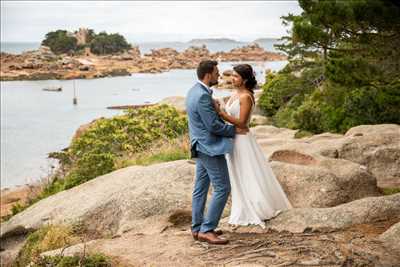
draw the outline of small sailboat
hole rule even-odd
[[[42,89],[44,91],[61,92],[62,90],[62,86],[49,86]]]

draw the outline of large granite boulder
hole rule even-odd
[[[339,157],[353,161],[363,165],[367,166],[368,170],[377,177],[379,186],[384,187],[400,187],[400,125],[392,124],[382,124],[380,125],[362,125],[349,129],[345,135],[347,142],[340,147],[339,152]]]
[[[267,228],[273,229],[279,231],[288,231],[296,233],[306,232],[304,231],[333,230],[342,229],[353,225],[360,224],[371,223],[381,221],[397,219],[400,220],[400,193],[394,195],[386,196],[365,198],[330,208],[305,208],[293,209],[285,211],[275,218],[266,223]],[[383,239],[391,239],[389,231],[387,235],[383,235]],[[398,234],[398,226],[392,230]]]
[[[165,214],[173,210],[189,208],[191,202],[192,182],[194,175],[194,165],[184,160],[144,167],[134,166],[118,170],[108,174],[104,175],[73,188],[59,193],[42,200],[20,213],[14,216],[8,221],[1,224],[1,238],[37,229],[44,224],[51,223],[71,223],[82,222],[87,226],[88,230],[104,234],[113,234],[125,231],[135,226],[135,220],[140,220],[154,215]]]
[[[400,255],[400,222],[398,222],[389,228],[389,229],[379,236],[379,239],[383,242],[385,246],[393,251],[398,255]]]
[[[356,163],[362,168],[371,173],[377,179],[378,187],[400,187],[400,125],[392,124],[382,124],[380,125],[363,125],[351,128],[345,135],[329,133],[325,133],[304,138],[298,139],[295,138],[296,130],[292,130],[270,126],[259,126],[251,130],[255,135],[265,154],[270,157],[275,150],[292,150],[310,155],[350,161]]]
[[[291,202],[294,207],[330,207],[349,202],[358,199],[370,196],[376,196],[380,195],[376,183],[375,177],[355,163],[344,160],[337,160],[320,157],[316,157],[291,150],[277,150],[270,156],[272,169],[288,195]]]

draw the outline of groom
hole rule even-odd
[[[220,231],[215,231],[221,216],[231,189],[227,165],[224,154],[230,152],[232,148],[232,139],[236,134],[244,134],[248,132],[248,129],[243,129],[235,128],[235,126],[226,124],[218,115],[213,104],[211,86],[218,84],[219,73],[216,61],[206,60],[199,63],[197,71],[198,82],[189,90],[186,101],[186,107],[189,119],[189,131],[190,137],[192,158],[197,158],[196,163],[196,175],[192,199],[192,235],[195,240],[203,241],[213,244],[227,244],[228,240],[218,237],[223,233]],[[203,217],[210,181],[213,188],[212,198],[208,208],[207,215]]]

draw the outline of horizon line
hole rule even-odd
[[[227,37],[207,37],[205,38],[190,38],[192,39],[186,41],[172,40],[163,41],[161,40],[141,40],[139,41],[127,40],[129,44],[148,43],[189,43],[193,41],[200,40],[212,40],[227,39],[236,42],[250,43],[260,39],[272,39],[277,40],[283,38],[281,37],[261,37],[255,38],[251,40],[236,39]],[[40,43],[44,40],[28,40],[24,41],[8,40],[4,40],[6,41],[1,40],[1,43]]]

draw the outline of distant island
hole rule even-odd
[[[279,38],[259,38],[253,41],[254,43],[265,42],[276,40],[279,40]]]
[[[279,38],[274,38],[264,37],[262,38],[258,38],[250,42],[244,41],[239,41],[234,39],[228,38],[199,38],[193,39],[187,42],[187,43],[194,44],[201,44],[220,43],[234,43],[238,44],[253,43],[262,43],[274,41],[279,40]]]
[[[57,55],[65,53],[72,55],[87,53],[86,54],[92,53],[98,55],[102,55],[113,54],[127,51],[133,47],[126,41],[125,37],[117,33],[108,34],[104,31],[95,34],[94,30],[85,28],[80,28],[79,31],[71,32],[64,30],[59,30],[48,32],[41,44],[50,48],[51,51]]]
[[[193,39],[188,42],[189,43],[195,44],[202,43],[219,43],[226,42],[241,43],[245,43],[233,39],[227,38],[196,38],[198,39]]]

